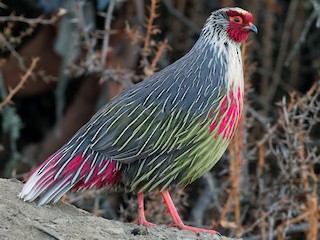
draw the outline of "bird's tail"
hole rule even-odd
[[[51,202],[56,203],[69,189],[77,189],[100,188],[106,185],[110,188],[119,182],[120,176],[121,165],[114,161],[106,158],[99,153],[95,152],[88,146],[81,152],[81,147],[67,144],[54,154],[38,167],[29,175],[25,184],[19,196],[26,201],[32,201],[41,195],[38,205],[42,205]]]

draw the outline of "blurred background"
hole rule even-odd
[[[258,0],[254,1],[182,0],[99,0],[94,1],[74,0],[2,0],[0,4],[0,122],[0,177],[23,179],[26,173],[42,162],[60,147],[102,106],[121,91],[144,79],[183,56],[194,44],[206,19],[214,9],[229,6],[239,6],[253,13],[259,31],[257,35],[251,35],[246,43],[242,46],[246,89],[245,112],[238,130],[227,152],[219,163],[203,177],[184,189],[172,188],[173,198],[186,223],[218,230],[221,234],[249,239],[319,239],[320,124],[320,0]],[[127,222],[135,221],[137,205],[135,193],[109,192],[105,190],[71,193],[63,199],[97,215]],[[150,221],[165,224],[170,222],[158,192],[147,194],[146,213]]]

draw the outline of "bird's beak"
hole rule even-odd
[[[249,26],[246,27],[248,30],[253,32],[257,34],[258,33],[258,29],[257,28],[254,24],[250,23],[249,22]]]

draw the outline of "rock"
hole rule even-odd
[[[49,239],[62,240],[90,239],[99,240],[156,240],[160,239],[181,240],[193,240],[197,239],[210,240],[230,240],[232,239],[216,235],[211,235],[203,233],[198,236],[189,231],[182,231],[178,229],[164,226],[160,226],[149,228],[133,224],[129,224],[94,216],[69,204],[60,202],[54,205],[48,205],[41,207],[37,207],[35,202],[25,202],[17,197],[23,185],[17,180],[0,179],[0,240],[22,240],[45,240]]]

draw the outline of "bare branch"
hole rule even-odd
[[[191,21],[176,9],[172,4],[170,0],[162,0],[167,9],[171,15],[172,15],[176,18],[183,24],[189,28],[192,32],[192,33],[199,34],[200,34],[201,30],[195,23]]]
[[[145,37],[144,40],[143,54],[144,56],[148,56],[150,52],[150,37],[161,30],[157,29],[155,25],[153,25],[154,21],[159,15],[157,12],[158,4],[159,4],[159,0],[152,0],[151,3],[152,4],[148,7],[149,11],[149,15],[150,14],[147,20],[146,28],[147,32]]]
[[[283,63],[285,59],[290,38],[290,28],[292,27],[292,23],[294,22],[296,14],[295,14],[297,9],[298,9],[299,0],[294,0],[290,2],[290,5],[288,10],[287,17],[285,22],[285,26],[283,32],[280,43],[279,54],[278,54],[273,75],[272,76],[272,82],[270,86],[269,85],[268,95],[266,96],[267,100],[267,102],[269,102],[274,98],[277,89],[281,80],[281,78],[283,67]]]
[[[307,20],[299,38],[296,42],[292,50],[285,61],[284,65],[287,67],[288,67],[295,56],[299,50],[302,44],[305,42],[306,38],[307,35],[312,25],[312,24],[316,19],[318,15],[316,11],[317,10],[314,10]]]
[[[12,103],[12,99],[15,94],[23,87],[25,83],[29,78],[32,74],[39,60],[39,58],[37,57],[35,58],[33,58],[30,66],[26,72],[21,78],[20,82],[12,89],[11,90],[9,86],[9,92],[7,96],[0,104],[0,110],[2,110],[2,109],[6,104],[11,103]]]
[[[22,70],[26,70],[26,67],[24,61],[22,57],[16,50],[6,39],[1,33],[0,36],[0,43],[1,41],[8,50],[9,50],[12,55],[13,56],[17,59],[19,66]]]
[[[58,19],[60,17],[65,14],[67,13],[66,9],[60,8],[57,13],[50,18],[51,19],[46,19],[41,16],[37,18],[27,18],[23,16],[17,16],[13,15],[5,16],[0,16],[0,22],[10,22],[8,21],[17,22],[21,22],[26,23],[30,25],[40,24],[47,25],[54,24]]]
[[[105,19],[105,33],[103,41],[102,51],[101,60],[101,65],[103,69],[106,63],[108,47],[109,45],[110,34],[112,17],[114,8],[117,0],[111,0],[109,3],[109,5],[106,18]]]
[[[154,58],[151,64],[151,67],[154,68],[155,68],[158,62],[163,54],[166,50],[167,49],[169,48],[168,41],[166,38],[165,41],[160,43],[158,47],[158,49]]]

